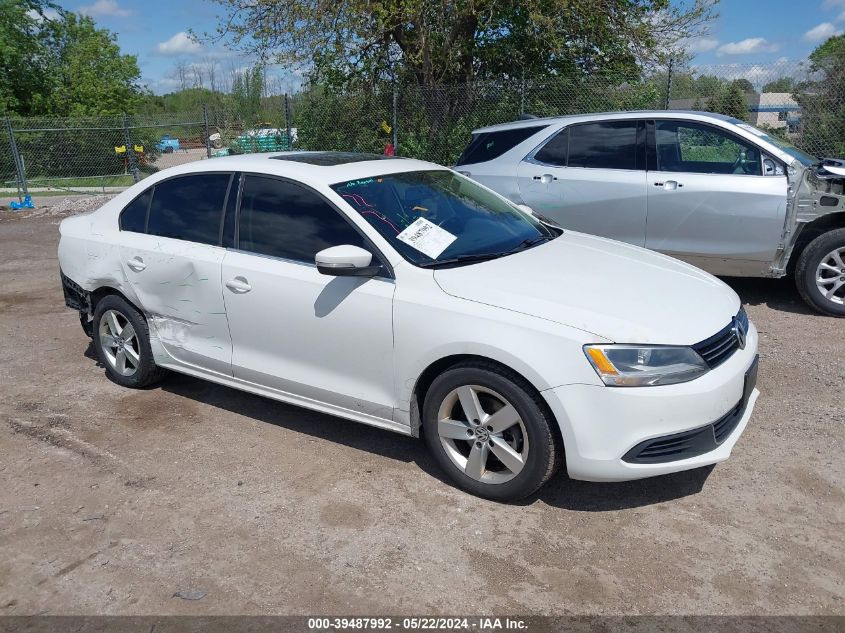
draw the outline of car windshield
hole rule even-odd
[[[457,265],[501,257],[533,246],[558,236],[558,232],[467,178],[446,170],[434,170],[399,173],[344,182],[332,186],[333,190],[364,218],[406,259],[417,266],[430,267]]]
[[[818,162],[817,158],[805,153],[782,139],[772,136],[760,129],[738,120],[734,120],[738,126],[754,134],[760,138],[770,143],[799,161],[803,166],[810,166]]]

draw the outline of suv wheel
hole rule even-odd
[[[845,316],[845,229],[837,229],[820,235],[807,245],[799,258],[795,274],[798,289],[804,300],[818,311],[829,315],[841,317]]]
[[[149,332],[147,322],[139,311],[121,297],[113,295],[104,298],[97,304],[93,321],[93,341],[98,357],[106,369],[107,375],[115,382],[125,387],[138,388],[144,387],[155,382],[161,378],[164,370],[155,366],[149,340]]]
[[[423,432],[429,448],[441,466],[458,486],[478,496],[501,501],[518,500],[535,492],[553,475],[562,460],[563,449],[553,430],[554,422],[547,413],[539,395],[524,379],[493,364],[462,364],[449,369],[434,380],[426,395],[423,410]]]

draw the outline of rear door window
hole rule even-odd
[[[147,226],[147,234],[213,245],[219,244],[223,209],[231,177],[230,173],[209,173],[181,176],[158,183],[154,188]]]
[[[625,120],[623,121],[606,121],[574,125],[569,128],[568,155],[567,166],[571,167],[632,170],[643,169],[645,165],[638,165],[638,141],[638,130],[639,122],[635,120]]]
[[[548,141],[540,150],[535,153],[534,158],[537,161],[547,165],[565,167],[567,163],[570,128],[565,128]]]
[[[147,215],[152,195],[152,187],[137,197],[121,212],[119,220],[120,230],[141,233],[145,233],[146,227]]]
[[[474,164],[491,160],[497,158],[546,127],[546,125],[538,125],[491,132],[486,132],[473,135],[473,139],[457,161],[456,165]]]

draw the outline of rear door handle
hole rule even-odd
[[[251,286],[245,278],[241,276],[237,276],[230,280],[225,283],[226,287],[230,289],[233,293],[242,294],[248,292],[252,289]]]
[[[127,262],[127,266],[135,272],[139,272],[143,271],[147,266],[139,256],[135,256]]]
[[[533,176],[533,180],[543,182],[541,183],[547,184],[558,179],[551,174],[543,174],[538,176],[537,175]]]
[[[678,182],[674,180],[668,180],[664,182],[654,182],[654,187],[661,187],[667,190],[674,190],[678,188],[682,188],[683,184]]]

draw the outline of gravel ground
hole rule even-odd
[[[0,614],[361,614],[365,613],[668,614],[845,614],[843,387],[845,383],[845,322],[808,313],[788,281],[731,280],[761,333],[760,397],[752,421],[729,461],[717,467],[621,485],[572,482],[562,472],[536,496],[519,505],[501,505],[468,496],[450,487],[418,441],[174,374],[150,390],[126,391],[106,379],[73,312],[64,308],[56,261],[57,225],[61,216],[100,202],[62,202],[22,215],[0,213],[0,547]],[[174,593],[201,591],[201,600],[183,600]]]

